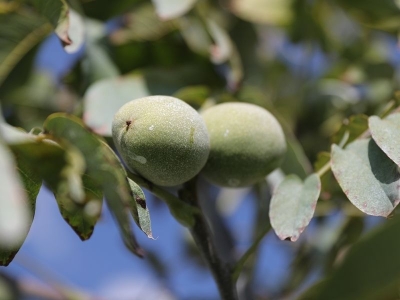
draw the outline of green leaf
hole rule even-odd
[[[65,183],[61,185],[59,184],[57,188],[53,190],[61,214],[64,219],[78,235],[82,240],[86,240],[91,236],[96,219],[93,221],[87,216],[84,210],[84,206],[87,200],[85,191],[83,186],[82,177],[85,165],[83,155],[76,149],[68,145],[62,145],[64,150],[67,164],[62,170],[62,174],[68,174]]]
[[[141,229],[149,238],[153,238],[152,234],[151,225],[150,215],[149,211],[147,207],[146,200],[144,193],[140,186],[130,179],[128,177],[128,181],[132,192],[133,200],[131,206],[131,212],[134,219],[137,224]]]
[[[167,0],[169,1],[161,0],[152,0],[158,15],[162,20],[168,20],[176,18],[181,16],[188,12],[192,7],[196,4],[197,0]]]
[[[350,143],[356,139],[368,129],[368,116],[364,115],[353,115],[348,119],[344,120],[343,124],[335,135],[331,138],[332,143],[337,144],[346,145]]]
[[[36,203],[36,199],[42,184],[42,180],[39,175],[35,172],[33,172],[30,166],[30,162],[24,157],[15,157],[17,167],[19,175],[21,179],[27,195],[28,196],[30,212],[31,219],[29,220],[29,224],[32,224],[35,211]],[[19,250],[23,243],[19,243],[21,244],[8,249],[0,247],[0,265],[8,265]],[[14,131],[15,136],[14,140],[21,140],[23,135],[27,135],[27,134],[10,126],[5,124],[1,124],[1,130],[3,138],[6,134],[7,136],[6,141],[10,141],[12,133],[9,131]],[[7,126],[9,130],[5,130],[3,126]],[[26,237],[25,235],[24,241]]]
[[[37,189],[33,189],[35,199],[42,180],[43,179],[54,193],[62,216],[78,235],[83,240],[90,238],[94,227],[100,215],[102,203],[102,192],[97,184],[88,175],[84,174],[85,163],[79,150],[70,145],[64,145],[63,149],[58,144],[53,141],[43,139],[43,137],[26,133],[6,124],[2,124],[1,128],[4,135],[11,148],[16,156],[18,164],[23,164],[23,171],[27,179],[27,183],[35,183]],[[30,191],[26,185],[27,191]]]
[[[210,18],[209,17],[206,21],[207,28],[213,40],[213,45],[212,43],[210,51],[211,57],[211,61],[216,64],[221,64],[229,60],[234,50],[234,46],[232,41],[227,31],[221,26],[217,22]]]
[[[192,106],[197,109],[201,107],[204,102],[206,101],[210,94],[210,90],[207,86],[203,85],[198,85],[194,86],[188,86],[180,89],[173,94],[173,97],[175,97],[184,101]]]
[[[369,119],[369,126],[372,137],[376,143],[388,157],[392,160],[400,167],[400,114],[396,113],[388,116],[387,118],[383,120],[376,116],[371,116]]]
[[[230,0],[230,4],[229,7],[233,13],[244,20],[256,23],[276,25],[285,25],[289,23],[293,17],[292,4],[293,0],[245,0],[247,1],[239,0]]]
[[[373,0],[354,0],[350,1],[342,0],[335,0],[339,4],[356,19],[363,24],[370,27],[387,30],[395,30],[399,28],[400,22],[399,18],[400,14],[400,8],[396,1],[390,0],[381,0],[378,5],[377,2]]]
[[[292,241],[296,241],[309,223],[314,213],[321,187],[319,176],[316,174],[312,174],[306,178],[304,182],[295,175],[289,175],[279,185],[275,191],[271,200],[269,213],[271,225],[280,239],[282,240],[289,239]]]
[[[344,250],[350,245],[354,243],[360,238],[364,231],[364,217],[350,217],[341,225],[340,229],[337,233],[338,237],[335,238],[335,242],[331,248],[327,256],[325,267],[326,272],[331,272],[338,257],[342,252]]]
[[[12,278],[6,275],[7,274],[0,273],[0,299],[11,299],[21,299],[22,297],[18,283]]]
[[[85,194],[85,197],[82,204],[75,203],[67,196],[55,194],[61,214],[66,221],[77,234],[83,242],[84,241],[90,238],[93,232],[95,226],[101,214],[103,193],[97,182],[93,180],[93,179],[85,173],[82,177],[82,182]]]
[[[400,219],[398,216],[393,219],[388,221],[382,226],[369,233],[349,250],[343,261],[327,280],[320,284],[318,288],[314,288],[314,298],[307,298],[303,297],[302,299],[387,299],[395,299],[398,295],[398,283],[400,279],[400,259],[398,255],[400,251],[400,240],[396,238],[400,229]],[[394,293],[388,297],[387,293],[395,292]]]
[[[326,200],[331,199],[332,195],[337,192],[341,193],[341,190],[332,173],[330,168],[331,156],[330,152],[319,152],[316,160],[314,163],[314,169],[317,174],[319,174],[321,182],[321,199]],[[333,204],[333,202],[330,203]]]
[[[331,168],[340,186],[350,201],[359,209],[365,213],[370,215],[387,217],[399,203],[398,187],[400,179],[400,174],[397,167],[376,144],[372,139],[365,139],[361,140],[357,140],[348,145],[346,149],[342,149],[336,145],[332,145],[331,158]]]
[[[67,3],[63,0],[30,0],[36,9],[38,13],[47,19],[53,27],[64,46],[69,45],[72,43],[68,34],[69,22],[69,9]]]
[[[25,54],[30,50],[49,33],[51,32],[51,27],[44,18],[41,18],[32,13],[18,12],[19,13],[1,14],[0,15],[0,85],[1,85],[10,72]]]
[[[284,173],[289,174],[296,174],[301,178],[305,178],[312,170],[311,164],[306,155],[305,154],[304,150],[299,142],[293,134],[286,134],[287,150],[286,155],[285,153],[285,158],[280,168],[282,169]]]
[[[86,129],[81,120],[75,117],[60,113],[56,113],[48,117],[43,125],[46,132],[55,138],[61,141],[65,141],[76,146],[81,152],[86,160],[87,174],[102,187],[109,208],[118,223],[124,241],[127,247],[135,254],[139,256],[143,256],[143,251],[138,244],[132,230],[129,216],[130,212],[129,210],[132,199],[131,192],[125,173],[112,150],[96,136]]]
[[[198,18],[191,16],[186,16],[180,18],[176,21],[179,27],[180,32],[188,47],[194,52],[204,56],[209,56],[210,52],[210,48],[212,44],[211,38],[207,32],[203,23]]]
[[[85,21],[86,37],[87,35],[86,48],[85,55],[83,61],[82,68],[87,79],[89,83],[93,83],[99,80],[109,78],[113,78],[121,75],[118,69],[107,53],[107,50],[105,46],[103,41],[106,36],[106,29],[104,24],[95,20],[89,19]]]
[[[124,15],[126,21],[123,27],[113,32],[110,37],[113,43],[119,45],[124,44],[130,41],[153,41],[161,38],[176,28],[173,23],[169,21],[163,22],[157,15],[154,9],[154,6],[149,3],[145,3],[129,13]]]
[[[23,242],[29,230],[33,218],[28,198],[22,186],[22,181],[16,170],[16,163],[9,149],[0,140],[0,175],[1,179],[0,192],[0,249],[0,265],[8,265]]]
[[[144,97],[150,95],[143,77],[139,74],[135,74],[121,77],[106,79],[96,82],[88,88],[84,96],[84,121],[92,130],[98,134],[106,136],[111,136],[112,123],[114,115],[124,104],[134,99]]]

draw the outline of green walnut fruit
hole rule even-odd
[[[248,186],[264,179],[269,173],[280,165],[286,150],[286,143],[284,134],[280,125],[273,115],[263,108],[252,104],[231,102],[233,103],[225,103],[214,106],[204,111],[202,115],[205,121],[210,137],[210,154],[206,165],[203,170],[204,177],[214,184],[227,187],[239,187]]]
[[[114,117],[112,127],[112,135],[117,148],[128,168],[138,173],[157,185],[166,186],[174,186],[185,182],[197,175],[206,163],[209,153],[209,138],[206,126],[202,118],[191,106],[176,98],[165,96],[151,96],[134,100],[122,106]]]

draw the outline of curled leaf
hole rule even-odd
[[[372,139],[355,140],[344,149],[342,149],[336,145],[332,145],[331,158],[331,168],[335,177],[343,191],[351,202],[359,209],[365,213],[370,215],[387,217],[399,203],[400,199],[399,191],[398,187],[400,183],[400,174],[397,167],[376,144]]]
[[[377,144],[388,157],[392,160],[400,167],[400,113],[395,114],[390,115],[385,119],[381,119],[376,116],[371,116],[369,119],[369,126],[372,137]]]

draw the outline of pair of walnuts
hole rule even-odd
[[[205,178],[216,185],[228,187],[241,187],[251,185],[261,180],[274,169],[280,165],[286,150],[286,144],[284,134],[280,125],[273,115],[263,108],[252,104],[233,102],[220,104],[207,109],[200,114],[186,103],[176,98],[165,96],[152,96],[134,100],[121,107],[114,117],[112,128],[112,133],[115,144],[127,167],[160,186],[173,186],[186,182],[195,176],[201,171]]]

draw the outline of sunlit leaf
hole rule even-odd
[[[372,137],[377,144],[389,158],[395,162],[400,167],[400,114],[396,113],[388,116],[387,118],[383,120],[376,116],[371,116],[369,119],[369,126]]]
[[[210,48],[211,60],[213,63],[220,64],[225,62],[229,60],[230,56],[232,55],[233,47],[234,47],[232,42],[227,31],[218,24],[212,19],[207,19],[207,26],[210,33],[213,39],[213,43]]]
[[[150,95],[143,77],[139,74],[126,76],[102,80],[95,83],[89,87],[84,96],[84,122],[95,132],[101,135],[107,136],[111,136],[111,132],[112,122],[114,115],[122,105],[134,99]]]
[[[85,36],[85,34],[84,21],[82,16],[74,10],[70,9],[69,12],[69,22],[68,35],[71,41],[71,44],[65,46],[64,48],[67,53],[74,53],[80,50],[84,42]]]
[[[17,172],[16,163],[9,149],[1,141],[0,146],[0,174],[1,178],[0,193],[2,195],[0,198],[0,247],[3,249],[14,249],[17,247],[21,246],[29,230],[32,219],[32,213],[28,198],[23,188],[23,182]],[[0,265],[7,265],[13,257],[11,257],[0,250]]]
[[[284,180],[276,189],[271,200],[269,214],[272,227],[281,240],[289,239],[292,241],[296,241],[309,223],[314,213],[321,187],[319,176],[315,174],[313,174],[306,178],[304,182],[295,175],[289,175]]]
[[[29,200],[30,215],[31,217],[28,221],[30,225],[32,223],[36,205],[36,199],[42,184],[42,180],[40,176],[35,172],[33,172],[30,166],[30,162],[24,157],[19,156],[15,157],[17,169],[23,184],[24,188]],[[0,134],[4,139],[6,143],[12,143],[21,142],[29,140],[28,134],[24,132],[6,124],[1,124],[0,130]],[[0,265],[8,265],[16,254],[23,243],[21,242],[20,244],[14,247],[6,249],[0,247]],[[26,237],[25,235],[24,241]]]
[[[400,219],[397,215],[395,219],[387,221],[384,225],[371,232],[351,248],[338,268],[333,272],[329,278],[320,283],[318,288],[313,288],[313,297],[303,297],[300,299],[389,299],[395,299],[398,294],[398,283],[400,279],[400,259],[398,255],[400,248],[400,240],[396,238],[400,228]]]
[[[205,56],[209,56],[212,43],[212,41],[204,26],[204,23],[197,18],[192,16],[185,16],[177,20],[181,34],[189,48],[194,52]]]
[[[2,83],[9,73],[25,54],[30,50],[49,33],[51,32],[52,28],[50,24],[43,18],[41,18],[32,13],[18,12],[20,13],[0,14],[0,85]]]
[[[123,170],[121,170],[121,163],[117,161],[114,153],[96,136],[88,130],[78,118],[59,113],[48,117],[44,124],[44,128],[48,134],[61,141],[66,141],[76,146],[83,155],[86,161],[87,173],[94,180],[102,187],[108,206],[119,225],[123,239],[127,247],[135,254],[139,256],[143,256],[143,251],[139,246],[132,230],[129,216],[130,212],[129,209],[132,197],[129,185]]]
[[[158,15],[162,20],[168,20],[173,19],[185,14],[186,13],[194,6],[197,1],[198,0],[152,0]]]
[[[367,214],[386,217],[392,212],[399,202],[399,196],[398,187],[400,180],[400,174],[397,167],[376,144],[372,139],[355,140],[344,149],[342,149],[336,145],[332,145],[331,160],[331,168],[339,184],[343,191],[352,203],[359,209]]]
[[[241,59],[237,50],[226,29],[221,26],[211,18],[207,18],[206,22],[208,30],[213,40],[213,42],[210,48],[210,60],[215,64],[222,64],[227,63],[227,68],[223,68],[223,75],[227,83],[228,88],[232,91],[236,91],[240,82],[243,77],[243,68],[242,64]]]
[[[289,23],[293,16],[293,13],[291,8],[292,0],[231,0],[230,7],[231,11],[239,17],[251,22],[259,23],[263,24],[282,25]]]

